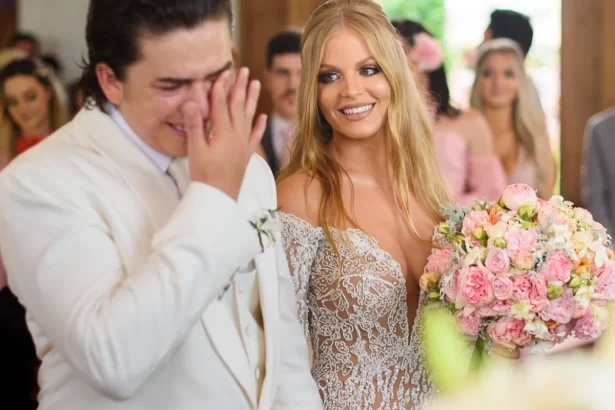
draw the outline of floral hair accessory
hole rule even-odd
[[[421,71],[428,72],[434,71],[442,65],[444,60],[444,53],[438,41],[426,33],[422,32],[414,35],[413,39],[414,45],[411,49],[409,55],[410,59],[414,62]]]

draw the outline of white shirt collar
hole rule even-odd
[[[129,125],[119,111],[111,104],[107,104],[106,107],[111,118],[124,132],[152,161],[162,173],[166,173],[172,160],[170,156],[161,153],[152,148],[139,137]]]

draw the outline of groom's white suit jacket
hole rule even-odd
[[[9,285],[27,309],[28,324],[42,362],[39,377],[41,410],[164,410],[321,409],[320,398],[309,370],[306,342],[296,318],[294,291],[281,244],[262,253],[255,230],[248,221],[257,210],[276,208],[275,184],[266,162],[256,156],[250,161],[237,203],[212,186],[189,181],[185,162],[176,178],[184,192],[181,200],[167,178],[109,116],[96,109],[81,111],[74,120],[40,144],[18,157],[0,175],[0,247],[9,278]],[[237,318],[242,314],[232,300],[242,266],[255,266],[263,321],[266,352],[264,377],[249,364],[245,337]],[[263,377],[260,392],[254,379]]]

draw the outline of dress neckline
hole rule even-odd
[[[371,236],[364,231],[358,228],[347,228],[343,229],[331,227],[331,232],[354,234],[365,240],[382,255],[384,259],[390,262],[394,268],[396,274],[401,283],[406,287],[406,277],[403,272],[400,263],[387,251],[380,246],[378,241],[375,237]],[[313,231],[318,232],[324,236],[324,230],[322,227],[313,225],[307,221],[293,214],[279,211],[279,213],[282,214],[295,222]]]

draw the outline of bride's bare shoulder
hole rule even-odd
[[[298,173],[281,180],[277,183],[277,189],[278,207],[281,212],[292,214],[308,222],[314,226],[318,226],[318,215],[322,193],[320,182],[316,179],[306,173]]]

